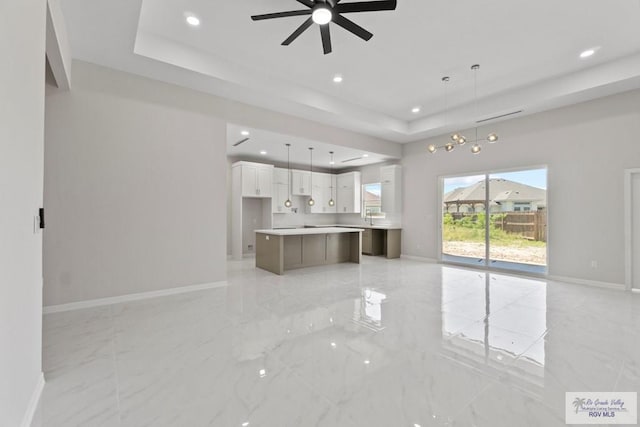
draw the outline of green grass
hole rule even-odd
[[[449,242],[457,241],[462,242],[470,242],[485,243],[485,230],[482,228],[478,228],[445,222],[443,225],[443,240]],[[513,247],[546,247],[546,242],[534,241],[527,239],[515,234],[510,234],[500,229],[492,228],[490,230],[490,241],[495,245]]]

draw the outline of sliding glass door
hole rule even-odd
[[[442,261],[471,264],[538,273],[545,273],[547,264],[547,174],[546,167],[526,170],[488,173],[483,175],[453,177],[443,178]]]
[[[485,264],[487,254],[485,205],[486,199],[485,175],[474,175],[448,178],[444,179],[443,215],[442,232],[442,248],[443,260],[455,262],[478,264]]]

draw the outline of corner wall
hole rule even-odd
[[[70,92],[61,92],[49,86],[46,101],[45,201],[48,221],[44,244],[45,306],[222,281],[226,279],[226,130],[226,122],[211,114],[210,97],[188,90],[104,68],[74,62],[74,81]]]
[[[434,259],[438,256],[438,228],[440,224],[440,210],[438,206],[438,176],[548,165],[548,191],[549,275],[618,284],[624,284],[623,172],[625,168],[640,167],[640,91],[633,91],[572,106],[481,127],[480,136],[495,130],[500,136],[500,142],[494,145],[484,145],[482,153],[474,157],[466,146],[451,153],[439,152],[432,155],[426,152],[426,146],[431,143],[441,145],[448,137],[444,136],[406,145],[403,152],[404,194],[403,219],[403,254]],[[598,262],[598,269],[591,269],[591,260]]]
[[[43,384],[41,369],[42,335],[42,232],[34,230],[34,218],[42,205],[45,54],[46,0],[0,1],[0,51],[3,59],[0,70],[0,426],[25,426],[29,423]]]

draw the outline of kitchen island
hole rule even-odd
[[[287,270],[347,262],[360,263],[362,248],[362,234],[364,230],[360,228],[328,227],[320,228],[282,229],[256,230],[256,267],[281,275]]]

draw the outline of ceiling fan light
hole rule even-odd
[[[428,152],[431,153],[435,153],[437,151],[437,147],[433,144],[430,144],[427,148]]]
[[[454,150],[455,146],[453,143],[450,142],[445,145],[445,150],[448,152],[450,152]]]
[[[493,133],[492,133],[488,135],[487,140],[489,143],[493,143],[497,142],[499,138],[497,134]]]
[[[325,25],[332,21],[333,17],[332,11],[328,7],[324,6],[319,6],[314,9],[312,14],[312,18],[313,22],[319,25]]]
[[[471,151],[473,154],[477,154],[480,153],[481,149],[481,146],[476,143],[472,146]]]

